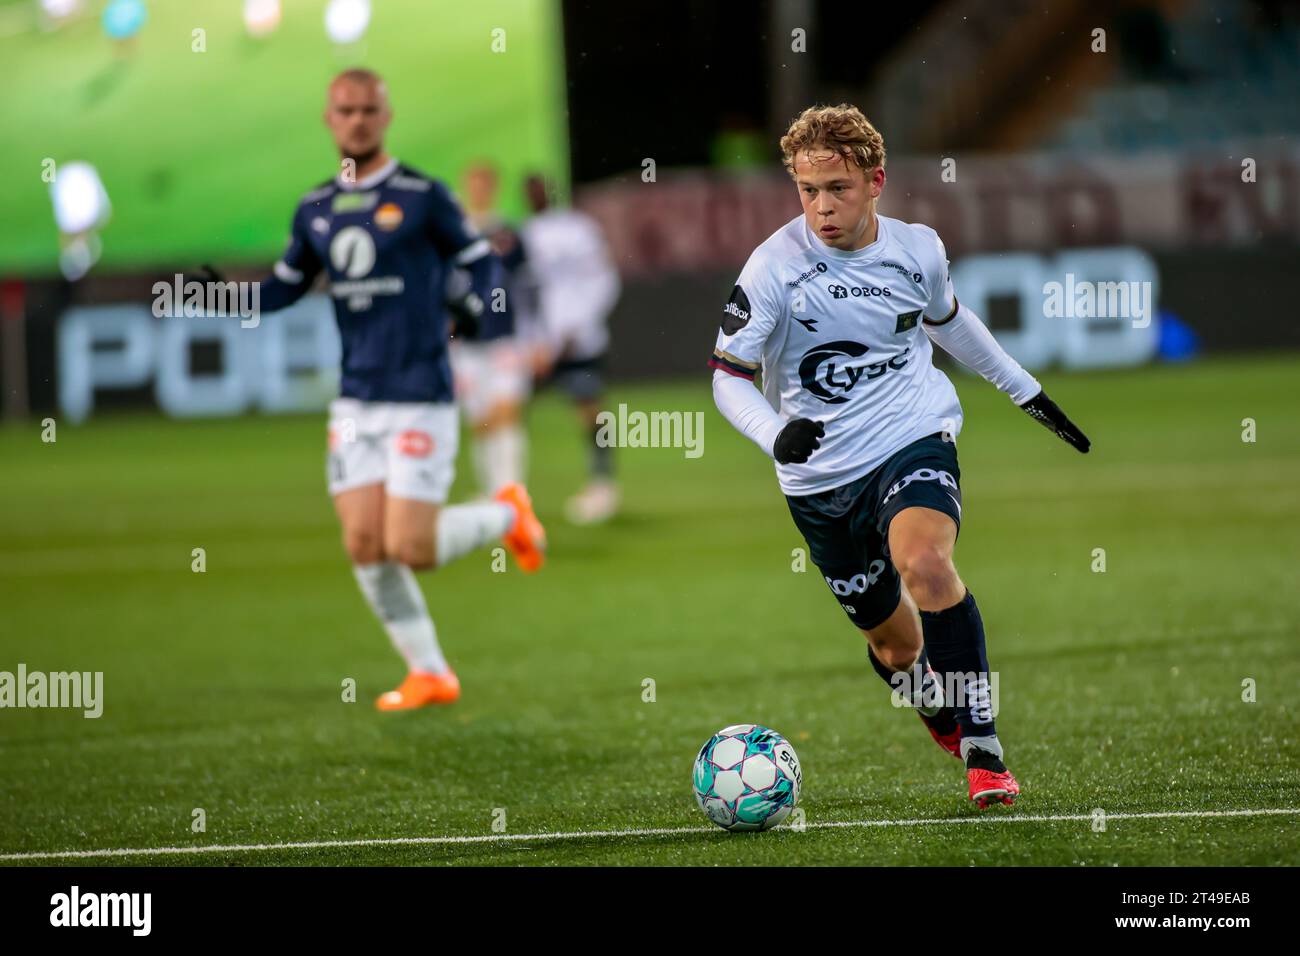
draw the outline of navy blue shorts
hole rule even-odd
[[[922,507],[946,513],[960,526],[961,514],[960,472],[954,443],[936,433],[907,445],[862,478],[829,491],[803,496],[786,496],[791,515],[809,547],[810,554],[836,598],[856,626],[867,630],[882,624],[896,610],[901,598],[901,579],[889,556],[888,527],[894,516],[907,507]]]

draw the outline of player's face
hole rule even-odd
[[[535,212],[540,212],[546,209],[549,203],[545,179],[537,175],[530,175],[525,181],[525,190],[526,198],[531,209]]]
[[[497,179],[494,171],[486,166],[473,166],[465,173],[464,182],[466,205],[471,211],[491,211],[495,205],[497,190]]]
[[[341,156],[361,161],[372,157],[382,149],[384,134],[392,117],[383,84],[340,79],[330,86],[325,118]]]
[[[800,151],[795,157],[794,168],[796,183],[808,226],[823,242],[832,247],[849,251],[864,247],[873,237],[870,231],[876,202],[884,185],[885,175],[882,167],[866,172],[834,150],[814,149]]]

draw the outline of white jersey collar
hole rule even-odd
[[[336,179],[336,183],[341,190],[348,191],[364,190],[374,187],[390,175],[397,169],[399,162],[396,158],[391,158],[381,168],[359,180],[355,182],[348,182],[343,179],[341,173]]]
[[[889,237],[884,217],[877,215],[878,232],[876,241],[860,249],[851,251],[841,250],[826,244],[808,227],[806,217],[802,222],[811,247],[820,253],[834,259],[858,263],[869,263],[881,258]]]

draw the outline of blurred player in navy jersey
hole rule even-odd
[[[545,534],[522,484],[507,484],[488,502],[446,506],[458,445],[458,421],[448,357],[449,321],[443,298],[448,270],[462,267],[470,276],[469,288],[453,306],[460,336],[471,332],[496,288],[499,265],[487,242],[469,226],[447,187],[388,156],[382,141],[392,115],[382,78],[369,70],[353,69],[339,74],[330,84],[324,118],[341,156],[342,173],[304,196],[294,213],[288,249],[260,290],[262,309],[273,312],[298,300],[324,270],[342,341],[341,396],[330,404],[328,484],[360,589],[407,665],[409,674],[400,686],[377,699],[381,711],[452,702],[460,695],[460,683],[444,657],[424,597],[412,572],[439,567],[501,537],[524,571],[537,571],[543,560]]]
[[[617,511],[618,493],[613,474],[612,448],[599,443],[597,419],[604,393],[603,368],[609,343],[608,316],[617,301],[622,286],[599,226],[592,218],[576,210],[552,207],[544,178],[535,174],[525,181],[526,198],[534,214],[521,228],[529,275],[536,284],[540,329],[540,348],[533,353],[539,377],[550,380],[567,392],[577,406],[579,417],[591,443],[588,484],[566,503],[566,516],[577,525],[605,521]]]
[[[490,494],[510,484],[524,482],[528,441],[522,422],[522,409],[531,392],[532,368],[519,336],[525,297],[521,276],[525,263],[524,248],[517,233],[501,218],[496,209],[499,180],[496,169],[485,161],[470,165],[463,175],[463,195],[470,224],[489,241],[502,266],[501,290],[486,305],[475,340],[452,342],[451,355],[456,397],[472,433],[474,461],[481,490]],[[449,288],[458,296],[469,281],[469,275],[457,274]]]

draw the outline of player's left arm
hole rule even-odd
[[[1046,394],[1039,382],[1000,346],[992,334],[975,313],[957,301],[948,272],[942,242],[939,246],[943,277],[925,311],[922,324],[931,340],[1009,396],[1015,404],[1082,453],[1089,452],[1090,440]]]
[[[260,311],[271,312],[285,308],[295,303],[309,291],[315,278],[323,267],[308,238],[304,209],[300,206],[294,213],[288,246],[280,259],[275,262],[272,274],[260,282]]]
[[[435,181],[430,189],[429,228],[431,239],[441,255],[455,268],[463,269],[469,275],[469,288],[447,305],[454,317],[456,335],[474,338],[478,322],[499,285],[499,260],[493,253],[490,242],[469,225],[459,205],[444,185]]]

